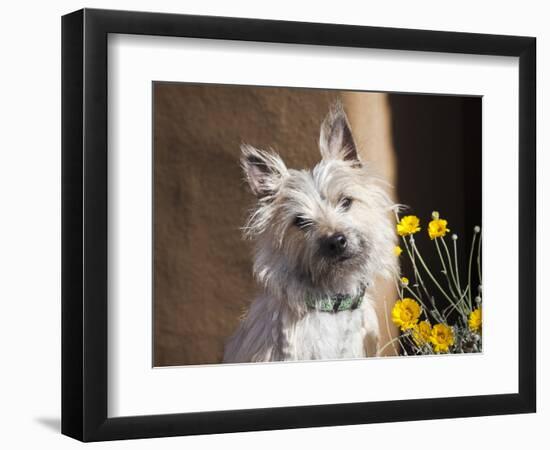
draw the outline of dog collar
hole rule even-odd
[[[311,309],[324,312],[330,312],[334,313],[342,311],[357,309],[362,303],[365,291],[365,286],[362,285],[359,293],[355,296],[347,294],[337,294],[332,296],[319,299],[310,296],[306,298],[306,305]]]

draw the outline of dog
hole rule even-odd
[[[260,150],[246,144],[241,145],[241,164],[251,190],[257,200],[244,228],[244,236],[254,241],[253,273],[261,289],[234,334],[226,342],[223,361],[229,363],[280,361],[349,359],[376,355],[379,337],[379,327],[373,295],[374,280],[380,276],[388,278],[396,275],[397,264],[393,249],[396,243],[395,227],[391,212],[395,207],[386,191],[387,184],[360,160],[350,125],[340,102],[332,107],[321,125],[319,144],[322,160],[311,170],[289,170],[278,154]]]

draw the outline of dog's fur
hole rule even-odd
[[[241,163],[252,192],[257,196],[257,202],[245,227],[245,235],[255,241],[254,274],[263,292],[255,299],[236,332],[226,343],[224,362],[248,362],[356,358],[375,355],[378,338],[378,323],[372,293],[373,282],[377,276],[392,276],[396,270],[396,259],[392,251],[395,244],[395,234],[390,212],[393,207],[382,180],[374,175],[359,159],[349,123],[341,105],[337,104],[331,110],[321,127],[319,143],[322,159],[311,171],[289,169],[278,155],[243,145]],[[308,308],[305,298],[320,299],[337,294],[357,295],[364,286],[366,290],[360,307],[354,310],[327,312]],[[326,240],[338,233],[345,236],[345,250],[336,257],[326,254]]]

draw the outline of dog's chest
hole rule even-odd
[[[363,340],[365,336],[363,311],[359,309],[351,311],[341,311],[336,313],[311,311],[295,324],[291,345],[295,359],[322,359],[357,358],[365,356]]]

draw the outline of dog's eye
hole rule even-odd
[[[312,224],[311,220],[308,219],[302,216],[296,216],[294,220],[294,225],[301,229],[305,229],[311,225]]]
[[[349,197],[344,197],[346,198],[343,198],[340,204],[342,209],[345,211],[349,210],[353,202],[353,199]]]

